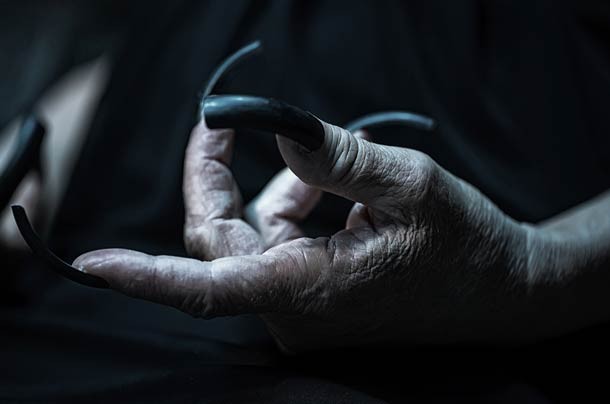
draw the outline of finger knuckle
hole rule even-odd
[[[327,136],[328,141],[324,146],[324,160],[320,162],[316,162],[317,167],[299,175],[303,181],[311,185],[318,185],[328,183],[338,184],[349,183],[362,164],[361,160],[362,154],[362,146],[359,140],[346,131],[338,127],[329,125]]]
[[[338,146],[332,154],[328,165],[325,174],[334,184],[350,184],[354,182],[354,178],[364,171],[363,168],[366,164],[366,157],[360,140],[346,133],[340,136],[340,142]]]
[[[413,152],[409,166],[405,178],[406,185],[404,188],[411,205],[422,206],[430,202],[437,185],[439,171],[439,167],[433,159],[424,153],[417,152]]]

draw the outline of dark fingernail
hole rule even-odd
[[[310,113],[281,101],[268,98],[238,95],[216,95],[207,97],[204,101],[203,110],[207,126],[212,129],[229,128],[262,130],[283,136],[293,140],[309,151],[316,151],[322,146],[324,139],[324,129],[320,121]]]

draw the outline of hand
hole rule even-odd
[[[223,257],[255,254],[259,254],[271,247],[304,236],[296,223],[305,218],[314,207],[321,197],[321,191],[302,183],[287,167],[274,177],[260,194],[243,210],[241,195],[229,167],[232,155],[235,133],[231,130],[208,130],[203,122],[194,129],[186,154],[184,173],[184,196],[186,212],[185,225],[185,245],[189,254],[204,261]],[[244,214],[249,223],[243,220]]]
[[[193,132],[186,159],[184,189],[186,209],[185,240],[188,252],[199,259],[147,255],[139,252],[115,249],[94,251],[77,258],[73,265],[107,280],[112,288],[128,295],[170,305],[195,316],[208,317],[246,313],[260,313],[280,346],[288,352],[324,347],[399,342],[498,342],[521,338],[522,327],[514,327],[528,280],[528,241],[533,230],[510,219],[474,188],[450,174],[425,155],[413,150],[378,145],[356,137],[342,129],[325,123],[326,140],[321,149],[308,153],[291,141],[278,136],[278,146],[288,166],[307,186],[286,170],[278,175],[245,211],[249,224],[243,220],[239,192],[228,167],[233,143],[232,130],[208,130],[202,122]],[[303,237],[295,223],[311,210],[323,189],[356,202],[348,216],[346,229],[328,237],[313,239]]]

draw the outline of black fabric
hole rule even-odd
[[[504,210],[518,220],[539,221],[610,188],[610,123],[604,111],[610,100],[610,69],[608,57],[610,10],[605,2],[509,1],[262,1],[137,3],[98,2],[95,7],[68,1],[61,10],[33,2],[20,7],[2,3],[2,42],[0,123],[5,123],[75,63],[106,50],[114,56],[113,72],[50,236],[51,247],[67,261],[90,249],[113,247],[133,248],[152,254],[186,255],[182,242],[183,208],[181,187],[184,152],[204,81],[220,59],[253,39],[264,41],[265,53],[239,70],[221,91],[276,97],[308,110],[327,121],[340,124],[366,113],[389,109],[407,109],[436,117],[439,127],[432,135],[402,128],[373,131],[376,142],[416,148],[429,154],[447,169],[478,187]],[[333,402],[529,402],[568,401],[567,393],[585,394],[602,389],[593,369],[583,374],[583,357],[568,354],[573,347],[602,347],[607,333],[603,328],[567,339],[519,349],[394,347],[393,351],[326,353],[309,358],[281,358],[259,320],[251,316],[202,321],[168,308],[75,285],[45,273],[29,258],[20,270],[36,278],[24,289],[29,302],[0,308],[0,400],[59,402],[88,400],[104,402]],[[233,168],[246,200],[252,198],[283,165],[272,135],[239,132]],[[304,225],[310,235],[329,234],[343,226],[350,203],[328,195]],[[24,38],[27,32],[36,39],[30,46]]]

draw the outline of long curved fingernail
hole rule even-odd
[[[50,269],[66,278],[83,285],[98,288],[109,288],[108,282],[100,277],[86,273],[70,265],[56,256],[53,252],[48,249],[33,228],[23,207],[18,205],[13,205],[12,211],[19,230],[28,245],[34,254],[47,264]]]
[[[269,98],[241,95],[213,95],[206,98],[203,103],[203,113],[208,127],[212,129],[228,128],[261,130],[287,137],[297,142],[309,151],[319,150],[324,141],[324,129],[320,121],[310,113],[282,101]]]

